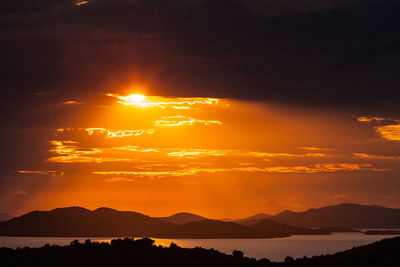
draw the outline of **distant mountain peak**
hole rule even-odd
[[[187,223],[199,221],[208,219],[206,218],[192,213],[186,212],[179,212],[181,213],[177,213],[168,217],[158,217],[157,219],[167,222],[180,225]]]
[[[110,213],[119,212],[118,210],[106,207],[102,207],[98,208],[94,210],[93,211],[93,212],[98,213]]]
[[[174,214],[169,217],[178,216],[182,216],[186,215],[193,216],[197,216],[201,217],[201,216],[188,212],[181,212]]]
[[[364,205],[352,203],[340,203],[340,204],[318,208],[313,208],[300,212],[284,211],[270,218],[272,220],[279,222],[301,227],[341,227],[364,228],[400,228],[400,210],[374,205]]]
[[[271,218],[269,217],[273,216],[265,213],[260,213],[253,215],[249,217],[242,219],[235,220],[234,222],[244,225],[252,225],[257,223],[264,219]]]
[[[51,212],[68,211],[81,211],[90,212],[90,210],[79,206],[73,206],[69,207],[64,207],[56,208],[50,211]]]
[[[11,219],[13,216],[8,213],[1,213],[0,211],[0,221],[5,221]]]
[[[276,216],[281,215],[295,214],[296,212],[289,210],[285,210],[281,212],[276,215]]]

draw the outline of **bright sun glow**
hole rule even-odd
[[[145,95],[137,94],[131,94],[133,95],[129,95],[125,97],[125,101],[129,103],[139,103],[143,102],[146,98],[146,96]]]
[[[170,107],[177,110],[186,110],[198,108],[193,106],[206,105],[210,105],[215,106],[219,104],[219,99],[213,98],[204,98],[200,97],[188,98],[172,98],[157,96],[147,96],[139,94],[133,94],[126,96],[122,96],[117,94],[107,93],[106,96],[113,97],[119,100],[116,102],[128,106],[144,107],[145,108],[152,107],[156,107],[165,108]]]

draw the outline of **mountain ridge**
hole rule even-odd
[[[0,236],[23,236],[82,237],[122,237],[120,236],[140,237],[149,236],[163,238],[257,238],[283,237],[295,234],[330,234],[331,232],[289,226],[281,223],[273,222],[265,222],[267,219],[262,220],[263,223],[255,226],[247,226],[232,222],[227,222],[207,219],[188,222],[180,225],[167,222],[140,213],[128,211],[122,211],[106,208],[100,208],[92,211],[81,207],[69,207],[65,208],[59,208],[48,211],[33,211],[23,215],[4,222],[0,223]]]
[[[364,205],[352,203],[343,203],[339,204],[317,208],[313,208],[300,212],[295,212],[286,210],[274,216],[270,217],[270,219],[275,221],[301,227],[315,227],[319,228],[324,227],[336,227],[369,228],[400,228],[400,209],[389,208],[376,205]]]
[[[199,215],[187,212],[181,212],[177,213],[167,217],[154,217],[161,220],[167,222],[180,225],[191,222],[203,220],[207,220],[207,218],[200,216]]]
[[[309,209],[301,212],[284,211],[272,217],[264,218],[268,214],[258,214],[239,220],[229,222],[209,219],[192,213],[183,212],[167,217],[154,217],[131,211],[124,211],[103,207],[92,210],[76,206],[55,209],[48,211],[33,211],[0,223],[0,235],[17,236],[108,236],[116,237],[125,236],[143,237],[144,236],[172,238],[260,238],[279,237],[302,234],[330,234],[334,232],[356,232],[353,228],[378,229],[389,229],[400,228],[400,210],[373,205],[369,206],[349,203]]]

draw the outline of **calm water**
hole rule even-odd
[[[155,239],[157,245],[169,246],[172,241],[182,247],[190,248],[198,246],[205,248],[213,248],[224,253],[231,254],[234,249],[244,251],[245,256],[257,258],[268,258],[274,261],[283,261],[285,257],[289,255],[296,258],[306,256],[311,256],[325,254],[329,254],[348,249],[357,246],[368,244],[382,239],[394,237],[393,235],[367,235],[360,233],[339,233],[331,235],[307,236],[295,236],[283,238],[267,239]],[[77,239],[83,242],[88,238],[64,238],[18,237],[0,237],[0,247],[8,247],[12,248],[28,246],[31,247],[40,247],[47,243],[51,244],[64,245],[69,244],[72,240]],[[113,238],[89,238],[93,241],[99,241],[108,242]]]

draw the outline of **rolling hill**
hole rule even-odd
[[[214,220],[203,220],[184,223],[180,225],[167,222],[160,219],[150,217],[139,213],[128,211],[119,211],[107,208],[100,208],[93,211],[79,207],[71,207],[67,208],[60,208],[49,211],[35,211],[13,219],[0,223],[0,236],[20,236],[87,237],[142,237],[149,236],[154,237],[179,238],[258,238],[281,237],[299,234],[330,234],[329,231],[314,230],[299,227],[295,227],[265,219],[252,226],[247,226],[232,222],[226,222]],[[199,218],[191,216],[189,218]]]
[[[235,223],[240,223],[238,224],[246,225],[248,226],[256,223],[264,219],[266,219],[272,217],[272,215],[267,214],[263,213],[259,213],[249,217],[237,220],[234,220]]]
[[[93,211],[79,207],[70,207],[68,208],[59,208],[49,211],[34,211],[19,217],[0,223],[0,235],[17,236],[68,236],[72,237],[77,236],[151,236],[159,236],[174,229],[175,225],[155,219],[139,213],[127,211],[119,211],[107,208],[100,208]]]
[[[207,218],[194,214],[191,213],[181,212],[168,217],[156,217],[156,219],[158,219],[162,221],[174,224],[181,225],[186,223],[204,220],[207,220]]]
[[[5,221],[11,219],[13,216],[7,213],[0,213],[0,222],[3,221]]]
[[[299,212],[285,211],[269,218],[272,220],[278,222],[300,227],[312,227],[319,228],[339,226],[343,227],[360,228],[378,228],[382,229],[389,228],[400,228],[400,210],[378,206],[367,206],[356,204],[345,203],[337,205],[324,207],[316,209],[310,209],[303,212]]]

